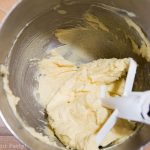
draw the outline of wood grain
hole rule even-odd
[[[11,7],[15,4],[17,0],[0,0],[0,10],[1,10],[6,13],[6,12],[10,10]]]
[[[4,13],[0,8],[0,22],[2,20],[5,15],[5,11]]]

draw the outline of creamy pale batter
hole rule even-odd
[[[39,62],[40,77],[39,78],[39,93],[41,96],[40,98],[43,106],[47,105],[46,109],[48,114],[48,120],[50,125],[61,142],[68,147],[80,150],[85,150],[98,149],[98,146],[96,145],[95,138],[96,133],[98,132],[110,115],[112,111],[103,107],[100,100],[100,85],[107,85],[107,96],[117,96],[121,95],[124,85],[124,80],[129,64],[129,59],[118,59],[114,58],[110,59],[100,59],[77,67],[76,65],[66,60],[61,56],[55,52],[52,52],[49,59],[44,59]],[[101,145],[105,146],[115,141],[129,136],[133,131],[134,126],[126,121],[122,120],[118,120],[117,124],[111,131],[105,139]],[[44,91],[46,89],[50,90],[47,96],[48,97],[44,97],[45,93]],[[40,90],[43,88],[44,90]]]
[[[107,43],[110,43],[109,39],[115,39],[113,44],[116,43],[119,50],[121,52],[123,43],[119,44],[118,42],[119,35],[114,34],[113,30],[108,25],[104,23],[97,17],[86,12],[83,17],[84,21],[84,25],[68,29],[60,29],[55,32],[55,35],[59,42],[66,45],[57,48],[48,54],[50,54],[50,58],[44,58],[38,62],[38,66],[40,75],[38,80],[39,84],[38,92],[40,97],[39,101],[42,106],[45,107],[48,114],[48,121],[55,134],[66,147],[79,150],[97,150],[98,146],[96,145],[95,136],[112,113],[112,111],[106,108],[102,107],[100,99],[100,85],[107,85],[107,96],[121,96],[124,88],[125,79],[129,64],[129,59],[101,59],[92,62],[100,52],[103,57],[105,54],[103,48],[107,47]],[[134,131],[135,127],[135,123],[120,119],[119,118],[116,124],[101,144],[102,148],[112,144],[113,143],[122,141],[129,137]],[[133,28],[139,35],[141,39],[141,45],[139,46],[136,40],[132,38],[128,32],[124,32],[125,36],[131,43],[131,50],[137,54],[142,56],[149,61],[150,59],[149,50],[150,46],[149,42],[138,25],[136,25],[131,19],[124,17],[125,22],[129,28]],[[102,40],[103,45],[100,44],[99,40]],[[119,27],[117,31],[121,30]]]
[[[105,50],[108,55],[111,51],[106,51],[112,47],[107,47],[111,42],[121,51],[124,47],[127,51],[126,43],[119,40],[119,35],[114,34],[112,28],[107,24],[101,21],[98,17],[88,13],[85,13],[83,17],[84,22],[83,24],[73,28],[64,29],[60,29],[55,32],[55,35],[59,42],[66,45],[58,48],[49,53],[50,57],[38,61],[38,67],[39,75],[38,79],[39,85],[37,93],[39,94],[39,103],[47,110],[49,123],[55,134],[64,145],[69,148],[73,148],[79,150],[97,150],[98,148],[95,142],[95,135],[101,128],[112,112],[111,110],[102,107],[99,95],[100,95],[100,85],[106,85],[107,89],[107,96],[121,96],[124,86],[127,71],[129,64],[129,59],[118,59],[114,58],[110,59],[101,59],[92,62],[93,59],[96,59],[101,57],[105,58]],[[6,75],[3,80],[6,93],[9,102],[18,119],[26,130],[30,132],[33,136],[46,143],[52,145],[54,145],[60,148],[54,141],[56,140],[53,135],[48,136],[44,136],[28,126],[23,121],[16,110],[16,106],[20,98],[14,96],[10,88],[9,89],[8,73],[7,69],[3,68],[0,72]],[[141,39],[141,45],[139,46],[135,39],[130,38],[129,33],[124,32],[125,36],[131,43],[131,48],[133,52],[144,57],[148,61],[150,61],[150,46],[149,42],[142,31],[140,27],[135,24],[130,18],[124,17],[125,22],[129,28],[133,28],[139,35]],[[100,145],[104,147],[109,145],[114,142],[126,139],[130,135],[134,132],[135,125],[134,123],[119,119],[114,127]],[[59,13],[65,14],[65,12],[61,10]],[[121,28],[117,28],[118,32],[122,30]]]
[[[41,76],[39,76],[38,80],[39,84],[39,88],[38,91],[40,92],[40,96],[39,101],[42,106],[46,107],[46,106],[48,103],[56,93],[59,89],[65,82],[67,80],[76,72],[77,68],[74,64],[66,60],[55,52],[52,52],[51,55],[51,59],[46,59],[46,58],[41,61],[38,62],[39,70]]]

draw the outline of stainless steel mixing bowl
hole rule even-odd
[[[120,58],[129,57],[133,57],[139,64],[137,81],[134,88],[136,90],[150,90],[150,64],[143,59],[132,52],[132,46],[129,40],[125,38],[124,32],[128,33],[135,40],[139,47],[141,46],[141,40],[139,35],[132,29],[128,27],[120,15],[127,15],[127,12],[120,9],[128,10],[135,13],[137,16],[132,18],[135,22],[141,26],[143,30],[150,39],[150,21],[149,17],[150,11],[150,0],[124,0],[120,1],[116,0],[23,0],[19,2],[7,16],[1,26],[0,35],[0,63],[8,65],[10,74],[9,77],[10,85],[9,85],[14,94],[20,98],[19,104],[17,106],[17,111],[24,121],[30,126],[35,128],[37,132],[43,132],[41,129],[45,124],[38,120],[42,120],[46,121],[45,116],[38,112],[39,110],[44,111],[42,107],[37,103],[33,95],[33,88],[37,85],[34,75],[35,68],[29,65],[29,60],[33,58],[41,58],[45,56],[46,51],[58,46],[61,45],[54,36],[54,30],[61,28],[70,28],[80,24],[82,26],[82,15],[89,8],[93,14],[96,15],[112,29],[113,33],[120,37],[116,40],[112,38],[108,39],[105,35],[98,33],[97,38],[102,40],[98,40],[95,44],[99,44],[99,49],[86,49],[85,45],[85,50],[92,55],[93,59],[102,58],[108,58],[115,57]],[[0,103],[1,115],[7,126],[15,136],[30,148],[38,150],[60,150],[54,146],[48,145],[40,141],[25,130],[21,123],[16,118],[7,100],[3,87],[2,77],[0,77]],[[145,125],[139,132],[120,145],[109,148],[113,150],[135,150],[150,140],[150,127]],[[116,13],[110,11],[101,7],[104,4],[119,8]],[[86,36],[94,36],[88,33],[86,34],[80,35],[80,39],[86,39]],[[121,27],[121,31],[115,29]],[[84,41],[89,44],[92,40],[90,41]],[[57,141],[58,145],[61,142]]]

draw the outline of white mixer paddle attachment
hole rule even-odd
[[[150,91],[145,91],[147,92],[133,92],[127,96],[118,97],[114,98],[103,99],[102,102],[105,106],[106,107],[117,110],[118,112],[117,117],[138,122],[145,123],[150,125]]]
[[[118,107],[120,107],[121,104],[122,105],[122,101],[123,101],[121,97],[119,98],[121,99],[111,98],[106,99],[105,97],[106,89],[106,88],[107,87],[103,86],[99,88],[101,88],[101,94],[102,102],[104,105],[105,106],[109,108],[114,109],[113,113],[111,115],[103,126],[99,131],[96,136],[96,140],[98,147],[100,144],[106,136],[111,129],[112,129],[116,122],[118,117],[121,116]],[[127,93],[131,93],[135,77],[137,67],[137,63],[131,58],[130,57],[130,62],[128,71],[125,85],[123,96],[125,96],[129,94]],[[114,102],[114,99],[116,99],[116,102],[115,104],[117,104],[118,101],[121,101],[120,105],[114,105],[112,102]],[[126,111],[128,111],[127,109]],[[131,102],[131,99],[130,100]],[[129,110],[129,107],[128,108]]]

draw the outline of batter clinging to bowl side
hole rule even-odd
[[[107,96],[117,96],[121,95],[123,90],[124,84],[124,80],[129,64],[129,59],[118,59],[114,58],[110,59],[101,59],[82,65],[78,67],[74,64],[66,60],[56,52],[52,50],[50,58],[46,58],[38,62],[39,70],[41,75],[39,78],[39,89],[45,89],[49,90],[49,95],[47,95],[48,100],[46,101],[43,99],[44,104],[43,105],[47,106],[46,110],[48,114],[48,120],[51,127],[54,131],[56,135],[63,144],[70,148],[81,150],[94,150],[98,149],[95,140],[95,136],[97,132],[103,125],[112,112],[111,110],[102,107],[100,100],[100,85],[107,85]],[[126,121],[122,120],[118,120],[116,125],[108,135],[105,139],[101,145],[105,146],[117,140],[128,137],[134,130],[135,125]],[[39,90],[41,102],[43,97],[43,91]],[[45,84],[47,88],[43,88]],[[48,85],[44,83],[50,83]]]
[[[65,45],[50,51],[50,57],[42,59],[38,63],[38,68],[40,75],[38,79],[39,85],[38,91],[40,104],[45,108],[48,115],[48,122],[55,134],[66,147],[79,150],[96,150],[99,148],[96,144],[95,136],[112,113],[112,110],[102,107],[100,99],[100,85],[106,85],[107,89],[107,96],[121,96],[124,86],[126,75],[129,65],[129,58],[119,59],[114,58],[108,59],[99,59],[93,62],[91,58],[90,59],[93,48],[98,54],[99,48],[99,36],[97,35],[105,31],[106,35],[115,36],[114,34],[107,34],[107,33],[111,32],[100,20],[93,16],[86,14],[84,17],[86,26],[67,29],[56,30],[55,35],[59,42]],[[118,143],[124,140],[134,133],[136,127],[135,123],[119,119],[114,127],[103,141],[100,146],[105,147],[110,146],[114,143]],[[133,27],[141,36],[143,40],[140,49],[136,46],[134,41],[130,38],[131,42],[132,50],[139,55],[141,55],[149,61],[149,43],[142,32],[140,28],[131,21],[126,18],[126,21],[129,27]]]
[[[78,2],[72,3],[72,1],[50,2],[46,5],[38,5],[33,0],[32,5],[28,3],[19,3],[19,7],[13,8],[13,14],[7,17],[1,31],[1,45],[2,53],[0,71],[3,82],[1,85],[4,90],[1,100],[2,104],[1,109],[5,119],[9,126],[20,139],[32,149],[56,149],[65,150],[68,148],[76,150],[96,150],[105,148],[114,149],[125,149],[126,145],[130,149],[136,149],[146,142],[149,137],[148,127],[144,126],[139,133],[135,134],[141,125],[126,120],[118,119],[114,127],[100,145],[96,145],[96,141],[95,136],[101,129],[113,111],[101,106],[100,89],[101,84],[106,86],[106,97],[113,96],[121,96],[124,89],[125,80],[129,65],[129,57],[132,57],[139,64],[136,77],[136,81],[134,85],[134,90],[139,91],[148,90],[150,86],[149,78],[150,44],[146,36],[143,31],[148,32],[148,23],[145,17],[145,12],[133,11],[137,6],[135,2],[130,10],[136,13],[135,14],[122,9],[122,3],[113,3],[114,7],[92,1],[83,0]],[[22,20],[18,14],[19,8],[22,13],[22,4],[26,8],[30,10],[28,6],[37,6],[33,12],[31,8],[30,15],[26,12],[26,17]],[[10,28],[9,24],[17,27],[13,32],[9,32]],[[18,18],[18,22],[14,25],[13,20]],[[9,34],[8,38],[2,38]],[[140,26],[134,23],[139,23]],[[125,142],[126,139],[130,139]]]

